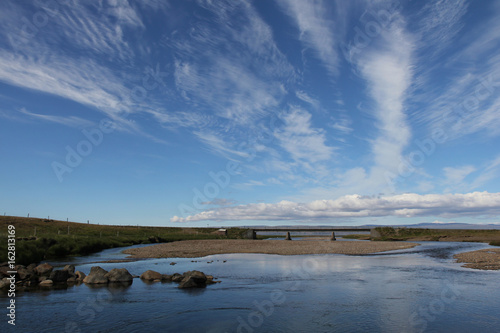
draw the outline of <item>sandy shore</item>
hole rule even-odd
[[[500,270],[500,248],[494,248],[492,249],[486,249],[480,250],[457,254],[453,257],[460,263],[465,263],[463,267],[479,269],[488,270]]]
[[[216,254],[241,253],[256,253],[286,255],[315,254],[366,254],[400,249],[411,248],[417,245],[416,243],[377,241],[364,242],[358,241],[295,241],[273,240],[191,240],[187,241],[180,241],[126,250],[124,253],[131,254],[131,257],[140,258],[174,258],[178,257],[187,258],[201,257]]]

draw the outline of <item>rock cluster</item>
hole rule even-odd
[[[148,270],[140,276],[141,279],[146,281],[161,282],[159,281],[168,282],[175,282],[179,283],[178,288],[184,289],[185,288],[203,288],[210,284],[217,283],[221,281],[214,281],[214,277],[210,275],[206,275],[202,272],[194,270],[186,272],[182,274],[176,273],[171,275],[163,274],[150,270]]]
[[[28,266],[19,265],[15,266],[15,276],[16,286],[29,287],[39,286],[46,287],[63,284],[85,283],[91,285],[104,285],[110,283],[120,283],[131,284],[134,277],[124,268],[115,268],[108,271],[98,266],[91,267],[90,273],[87,275],[80,271],[75,271],[75,266],[71,265],[64,266],[64,268],[55,270],[50,264],[44,263],[39,265],[31,264]],[[203,288],[210,284],[217,283],[221,281],[214,281],[214,277],[195,270],[186,272],[182,274],[176,273],[171,275],[163,274],[152,270],[148,270],[141,274],[140,278],[144,281],[155,282],[175,282],[179,283],[179,288]],[[10,286],[12,275],[6,272],[11,271],[7,265],[0,265],[0,289]]]
[[[27,266],[21,265],[16,265],[14,269],[12,269],[6,264],[2,264],[0,267],[0,289],[5,287],[10,284],[11,279],[14,275],[16,283],[16,286],[23,287],[46,286],[52,286],[53,284],[74,283],[83,281],[85,275],[80,271],[75,272],[75,267],[72,265],[66,265],[63,269],[54,270],[53,266],[47,263],[37,265],[35,264],[31,264]],[[17,272],[13,274],[7,273],[13,271]]]
[[[109,271],[109,272],[98,266],[92,266],[89,274],[83,280],[84,283],[91,284],[104,284],[117,282],[124,283],[131,283],[133,280],[133,276],[129,273],[127,269],[123,268],[115,268]]]

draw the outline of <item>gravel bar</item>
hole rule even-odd
[[[190,258],[203,257],[208,255],[236,253],[258,253],[267,254],[290,255],[319,254],[347,254],[351,255],[362,254],[367,254],[386,251],[411,248],[417,245],[417,243],[382,241],[301,241],[269,240],[188,240],[167,243],[125,250],[124,253],[129,254],[134,258]]]
[[[490,249],[486,249],[468,252],[457,254],[453,257],[460,263],[465,263],[463,267],[478,269],[487,270],[500,270],[500,248],[492,248]]]

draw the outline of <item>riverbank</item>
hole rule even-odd
[[[227,230],[227,234],[223,235],[219,234],[216,228],[185,228],[163,227],[135,226],[103,225],[89,223],[80,223],[48,219],[8,216],[0,216],[0,237],[7,239],[9,229],[15,237],[16,257],[16,264],[28,265],[46,260],[75,256],[87,255],[101,251],[105,249],[148,243],[160,243],[180,240],[209,239],[242,238],[247,229],[232,228]],[[7,260],[7,242],[0,242],[0,263]]]
[[[493,248],[489,249],[486,249],[468,252],[457,254],[454,257],[458,263],[466,263],[462,267],[478,269],[485,270],[500,270],[500,248]]]
[[[358,241],[346,241],[342,242],[330,241],[294,241],[272,240],[186,240],[126,250],[124,253],[129,254],[134,258],[189,258],[202,257],[217,254],[240,253],[253,253],[287,255],[322,254],[348,254],[352,255],[361,254],[368,254],[372,253],[411,248],[417,245],[416,243],[377,241],[364,242]]]

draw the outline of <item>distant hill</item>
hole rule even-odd
[[[480,229],[478,230],[489,229],[500,230],[500,224],[480,224],[458,223],[452,223],[433,222],[429,223],[410,224],[392,225],[387,226],[396,227],[417,228],[440,229]],[[310,229],[333,228],[331,227],[340,228],[369,228],[382,227],[387,225],[375,225],[375,224],[355,226],[337,225],[286,225],[272,226],[264,225],[244,226],[241,228],[250,228],[248,229],[256,228],[260,229],[269,228],[287,228],[294,229],[292,228]]]
[[[419,228],[440,229],[493,229],[500,230],[500,224],[479,224],[457,223],[448,223],[434,222],[432,223],[423,223],[408,225],[402,225],[403,227],[414,228]]]

